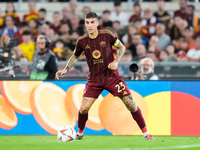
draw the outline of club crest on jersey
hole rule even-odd
[[[105,41],[101,41],[100,43],[101,47],[105,47],[106,45]]]
[[[100,51],[96,50],[94,50],[92,54],[94,56],[92,57],[96,59],[100,58],[101,54]]]

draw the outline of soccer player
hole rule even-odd
[[[123,102],[132,115],[133,119],[137,122],[146,140],[154,140],[153,136],[148,133],[145,122],[143,117],[141,111],[133,100],[129,89],[127,85],[119,74],[118,69],[117,71],[118,64],[125,51],[125,48],[121,42],[117,38],[113,33],[107,30],[98,30],[97,28],[99,24],[97,14],[93,12],[90,12],[85,15],[85,24],[87,31],[87,33],[77,39],[76,47],[74,53],[69,60],[65,68],[61,70],[56,73],[56,78],[59,79],[59,77],[67,73],[69,69],[73,67],[77,61],[82,52],[84,51],[89,69],[89,73],[86,86],[84,91],[82,104],[79,111],[78,120],[78,126],[77,139],[82,139],[84,134],[83,133],[88,116],[88,112],[90,108],[95,101],[104,89],[105,89],[115,96],[119,97]],[[118,53],[114,59],[113,52],[112,48],[113,45],[118,49]]]

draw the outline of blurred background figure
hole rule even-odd
[[[29,1],[28,4],[29,11],[27,12],[28,13],[23,16],[23,20],[28,21],[32,19],[37,19],[38,17],[38,11],[36,9],[36,5],[35,1]]]
[[[40,10],[39,8],[38,17],[37,21],[38,19],[39,28],[42,28],[40,27],[44,25],[49,25],[50,23],[50,22],[46,20],[46,18],[47,12],[45,8],[41,8]],[[42,29],[40,29],[40,30],[41,30]]]
[[[2,28],[1,33],[1,37],[6,36],[4,35],[9,34],[12,38],[16,32],[20,30],[19,29],[15,24],[15,18],[12,16],[6,16],[5,19],[5,27]]]
[[[199,62],[200,60],[200,36],[198,36],[195,41],[195,48],[188,50],[187,54],[188,60],[188,61]]]
[[[154,16],[158,18],[160,22],[164,24],[164,25],[166,28],[171,18],[170,14],[166,11],[165,10],[165,0],[157,0],[157,9],[158,9],[155,13],[154,11]]]
[[[153,11],[150,7],[146,7],[148,8],[145,8],[144,13],[142,17],[141,25],[142,31],[146,39],[148,40],[152,37],[151,36],[155,34],[156,30],[156,24],[160,22],[159,21],[158,18],[154,16]]]
[[[159,80],[159,78],[154,72],[154,63],[152,59],[148,58],[144,58],[140,60],[139,65],[139,70],[135,73],[131,72],[132,76],[132,78],[130,79],[134,80],[132,79],[139,80]],[[133,76],[136,75],[136,77]]]
[[[35,51],[33,60],[32,69],[30,77],[31,80],[47,80],[45,79],[54,80],[55,78],[55,74],[57,71],[58,70],[56,57],[54,53],[50,50],[48,48],[50,44],[50,40],[44,35],[39,35],[37,38],[36,43],[37,41],[37,50]]]
[[[16,12],[14,4],[12,2],[8,2],[6,5],[5,16],[13,16],[14,17],[14,21],[16,26],[20,27],[20,20],[19,16]]]
[[[121,10],[122,9],[121,6],[121,1],[117,0],[115,1],[114,2],[114,10],[115,11],[111,12],[110,19],[112,22],[117,21],[121,22],[120,23],[120,28],[124,28],[128,26],[128,17],[126,13]]]
[[[56,12],[53,13],[53,21],[51,25],[50,23],[50,28],[54,30],[55,34],[57,34],[57,36],[60,36],[61,34],[60,30],[61,26],[61,20],[60,13],[56,11]]]
[[[112,27],[112,21],[110,19],[110,11],[108,10],[104,10],[102,16],[103,23],[103,27],[106,27],[104,28],[108,27]]]
[[[166,34],[165,31],[166,28],[164,24],[158,23],[156,26],[156,36],[157,36],[159,40],[158,45],[158,49],[163,50],[165,49],[170,42],[171,40],[169,36],[169,35]]]
[[[19,48],[18,53],[18,59],[24,58],[25,57],[28,61],[32,61],[33,59],[33,55],[35,51],[35,44],[32,39],[32,34],[30,30],[24,30],[22,34],[22,38],[23,42],[20,44],[18,48]]]
[[[142,11],[141,6],[139,2],[140,1],[136,1],[133,5],[133,10],[134,14],[132,15],[131,16],[129,20],[129,23],[135,20],[136,19],[143,19],[141,17],[141,13]]]
[[[71,27],[71,23],[70,19],[69,8],[68,7],[64,7],[62,10],[62,16],[61,23],[67,23],[69,27]]]

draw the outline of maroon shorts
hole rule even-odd
[[[91,83],[86,83],[86,84],[83,96],[84,97],[98,98],[98,97],[104,89],[111,93],[113,96],[122,97],[126,96],[131,95],[131,93],[127,85],[124,80],[120,77],[121,78],[113,78],[109,79],[109,81],[103,84]]]

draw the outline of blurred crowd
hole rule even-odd
[[[123,43],[127,49],[122,61],[140,61],[143,57],[148,57],[154,61],[167,61],[165,62],[174,61],[199,61],[200,55],[200,20],[196,14],[194,5],[188,5],[186,0],[179,0],[179,10],[174,11],[172,16],[165,8],[165,0],[157,0],[157,10],[153,10],[149,7],[142,9],[140,1],[133,2],[133,12],[130,16],[121,8],[121,1],[113,1],[113,11],[107,10],[102,10],[102,14],[99,17],[99,29],[103,30],[108,29],[112,31]],[[45,20],[48,12],[45,8],[36,9],[36,3],[33,1],[29,1],[28,4],[29,11],[21,19],[18,15],[12,2],[7,3],[5,12],[0,12],[0,46],[3,47],[7,45],[10,37],[19,38],[19,45],[12,49],[14,59],[20,61],[32,61],[34,52],[37,47],[35,43],[36,37],[40,34],[46,35],[51,41],[50,49],[54,52],[58,60],[68,60],[73,53],[77,38],[87,32],[86,31],[84,25],[84,17],[86,13],[92,11],[90,6],[83,6],[81,14],[77,10],[78,3],[75,1],[71,1],[64,6],[63,7],[60,12],[54,12],[52,16],[52,21]],[[79,59],[81,60],[85,60],[84,53]]]

